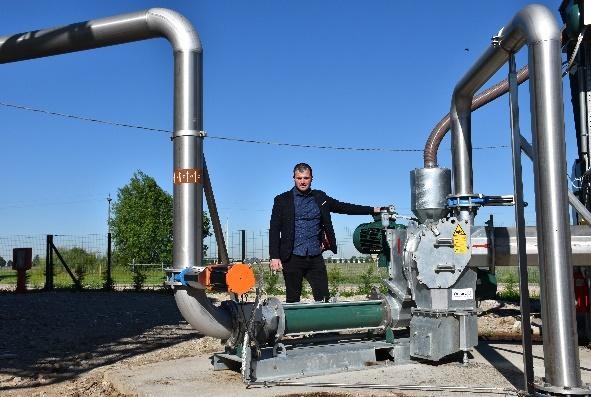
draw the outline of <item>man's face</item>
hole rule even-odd
[[[312,180],[313,179],[311,175],[310,170],[306,170],[303,172],[299,172],[297,169],[294,173],[294,177],[295,187],[301,192],[305,192],[310,188]]]

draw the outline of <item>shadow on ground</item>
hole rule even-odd
[[[17,378],[25,381],[13,383],[0,381],[0,391],[53,383],[73,378],[83,372],[128,358],[195,338],[199,335],[187,325],[180,315],[171,292],[82,292],[57,291],[53,292],[32,292],[24,294],[0,293],[0,379]]]

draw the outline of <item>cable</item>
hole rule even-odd
[[[210,135],[206,135],[205,138],[215,139],[243,143],[259,144],[290,147],[320,149],[332,150],[353,151],[382,152],[423,152],[423,149],[408,149],[386,148],[369,148],[322,145],[300,144],[257,140],[238,138]],[[28,106],[12,104],[4,102],[0,102],[0,106],[21,110],[35,112],[54,116],[107,125],[119,127],[136,129],[154,132],[162,132],[172,134],[171,130],[155,128],[139,125],[109,121],[88,117],[58,112]],[[473,147],[474,150],[503,149],[511,147],[508,145],[489,145],[487,146]]]

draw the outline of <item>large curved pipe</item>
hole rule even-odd
[[[158,37],[165,37],[172,45],[174,56],[174,102],[173,163],[174,231],[173,266],[178,269],[202,264],[202,242],[201,219],[203,207],[203,160],[202,81],[202,48],[197,32],[188,20],[176,12],[166,9],[154,8],[148,10],[77,23],[65,26],[0,37],[0,64],[102,47]],[[203,292],[189,292],[183,288],[175,291],[175,299],[185,319],[201,333],[221,338],[228,338],[231,329],[230,313],[210,304]]]
[[[448,113],[438,122],[431,132],[426,142],[423,155],[424,161],[424,168],[433,168],[438,166],[437,155],[441,142],[450,128],[450,114]],[[509,88],[509,84],[508,79],[505,79],[477,94],[472,101],[471,110],[474,111],[498,98],[508,92]],[[521,84],[529,79],[529,70],[527,65],[517,72],[517,83]]]
[[[539,5],[530,5],[521,10],[499,33],[493,43],[476,62],[455,87],[451,107],[452,151],[452,164],[455,194],[472,194],[471,104],[473,95],[507,60],[510,55],[527,43],[529,50],[530,93],[534,155],[534,170],[537,222],[540,250],[542,314],[546,332],[544,336],[545,381],[556,388],[579,388],[581,384],[573,299],[574,294],[573,279],[570,265],[572,261],[570,227],[569,229],[564,126],[560,42],[560,31],[552,14],[546,7]]]

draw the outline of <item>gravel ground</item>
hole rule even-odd
[[[162,361],[219,351],[221,347],[219,340],[199,336],[180,316],[171,292],[60,292],[30,292],[23,295],[0,291],[0,395],[15,396],[82,396],[101,397],[122,396],[103,376],[106,370],[124,371],[129,368]],[[495,301],[484,301],[481,305],[481,314],[479,320],[479,332],[483,337],[519,340],[520,332],[518,306]],[[539,315],[534,311],[532,318],[534,335],[539,334]]]

